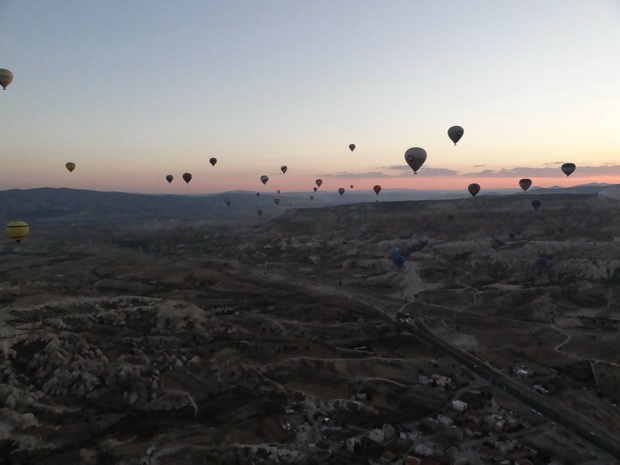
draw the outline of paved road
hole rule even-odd
[[[366,293],[363,289],[354,289],[329,283],[324,280],[316,280],[300,276],[293,276],[289,273],[285,274],[271,269],[263,269],[258,271],[237,263],[236,265],[263,279],[278,281],[285,281],[290,284],[320,292],[343,296],[367,304],[375,309],[365,308],[357,310],[361,314],[396,324],[399,328],[422,340],[441,353],[452,358],[479,376],[486,379],[532,408],[579,435],[589,442],[620,460],[620,440],[609,433],[592,420],[568,408],[552,398],[540,395],[528,387],[524,386],[470,354],[455,347],[434,334],[422,319],[416,319],[413,324],[394,320],[386,311],[394,314],[395,304],[404,304],[400,300],[370,292]]]
[[[397,323],[400,327],[423,340],[439,351],[456,360],[461,364],[480,376],[487,379],[497,386],[538,411],[581,436],[586,440],[614,456],[620,459],[620,442],[617,437],[612,435],[592,420],[560,404],[555,399],[538,394],[528,387],[524,386],[497,370],[491,367],[475,357],[453,346],[437,336],[429,329],[422,319],[417,319],[413,325],[406,323]]]

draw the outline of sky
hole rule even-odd
[[[616,0],[523,0],[516,2],[489,0],[311,0],[179,0],[61,0],[0,0],[0,67],[13,71],[14,80],[0,95],[0,188],[62,187],[127,192],[193,194],[246,190],[261,192],[311,190],[317,177],[323,180],[322,189],[357,188],[464,189],[473,181],[485,188],[517,187],[519,178],[530,177],[534,186],[569,186],[594,182],[620,183],[620,2]],[[410,147],[424,147],[429,157],[416,176],[404,161],[404,152]],[[464,127],[464,137],[454,146],[446,132],[453,124]],[[578,168],[568,179],[559,169],[563,162],[574,162]],[[71,174],[64,166],[70,160],[78,166]],[[194,176],[188,185],[181,178],[186,171]],[[270,176],[267,184],[260,183],[260,175]],[[169,173],[175,177],[170,185],[164,178]]]

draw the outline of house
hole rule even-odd
[[[385,436],[384,431],[383,429],[375,428],[368,432],[367,437],[372,440],[376,442],[381,443],[385,440]]]
[[[447,416],[440,414],[437,417],[437,421],[443,426],[445,427],[452,426],[454,423],[453,419]]]
[[[356,446],[360,444],[360,438],[356,436],[357,437],[352,437],[347,439],[346,442],[346,450],[350,452],[354,452]]]
[[[422,456],[427,457],[433,455],[434,451],[434,443],[430,442],[426,443],[421,443],[417,444],[414,448],[415,453]]]
[[[452,403],[452,408],[460,412],[462,412],[466,410],[467,408],[467,403],[460,400],[453,400]]]
[[[384,437],[384,440],[388,441],[395,438],[396,436],[396,430],[393,425],[388,424],[384,424],[382,428]]]

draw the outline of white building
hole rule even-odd
[[[461,412],[465,411],[467,408],[467,403],[460,400],[453,400],[452,403],[452,408],[453,408],[458,411]]]

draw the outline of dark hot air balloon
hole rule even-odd
[[[449,137],[453,142],[455,146],[459,140],[460,140],[464,133],[464,131],[462,127],[458,126],[453,126],[448,129],[448,135]]]
[[[172,182],[174,178],[173,179],[173,175],[166,175],[165,179],[170,183]]]
[[[266,184],[268,182],[269,178],[267,175],[263,175],[260,177],[260,181],[264,184]]]
[[[317,192],[318,188],[317,187],[313,187],[313,191],[316,192]]]
[[[316,179],[316,181],[315,182],[318,187],[322,187],[321,186],[323,182],[322,179]]]
[[[476,183],[472,183],[468,186],[468,190],[470,194],[474,197],[479,193],[480,189],[480,185]]]
[[[67,162],[65,165],[67,170],[69,170],[71,172],[76,168],[76,164],[73,162]]]
[[[536,210],[537,210],[541,207],[542,203],[540,200],[535,200],[531,202],[532,207]]]
[[[231,200],[227,198],[225,201],[225,202],[229,208],[230,204],[231,206]]]
[[[380,185],[376,185],[373,187],[373,191],[374,191],[377,196],[381,190],[381,186]]]
[[[191,182],[192,177],[191,173],[184,173],[182,176],[186,183],[189,184],[190,180]]]
[[[350,189],[353,189],[354,186],[352,185],[350,185]]]
[[[356,146],[355,144],[350,144],[349,147],[350,150],[353,151],[355,150]]]
[[[12,72],[6,69],[0,69],[0,84],[3,88],[5,91],[7,86],[11,83],[13,79],[13,75]]]
[[[257,214],[260,216],[262,216],[263,212],[262,209],[258,208],[260,209],[257,209]]]
[[[280,169],[281,169],[282,173],[284,174],[286,173],[288,169],[286,165],[282,165]]]
[[[519,185],[523,190],[524,192],[528,190],[531,187],[532,183],[531,179],[525,178],[520,180],[519,181]]]
[[[413,147],[408,149],[405,153],[405,159],[408,165],[411,167],[415,174],[417,174],[417,170],[423,165],[427,157],[427,154],[425,150],[419,147]]]
[[[341,196],[345,193],[345,189],[341,187],[341,188],[338,189],[338,192]]]
[[[217,162],[217,158],[216,158],[213,157],[209,159],[210,164],[214,167]]]
[[[280,201],[280,199],[278,198],[274,198],[273,200],[276,205],[279,205]]]
[[[573,163],[564,163],[561,167],[562,172],[568,177],[575,171],[576,167],[577,166]]]

